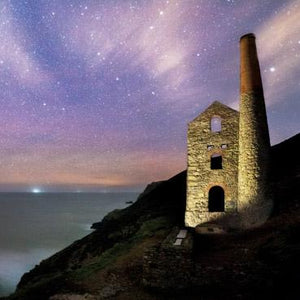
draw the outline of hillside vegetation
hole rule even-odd
[[[183,290],[175,286],[170,289],[146,289],[142,283],[144,249],[160,244],[174,228],[179,228],[183,226],[185,203],[186,172],[184,171],[166,181],[150,184],[134,203],[125,209],[112,211],[100,222],[93,225],[95,231],[44,261],[23,276],[15,293],[3,299],[16,300],[50,299],[54,300],[107,299],[239,299],[267,298],[296,299],[295,295],[299,295],[300,241],[300,201],[300,162],[298,153],[300,146],[300,133],[292,138],[272,147],[272,160],[274,188],[274,212],[269,221],[261,227],[233,234],[196,237],[194,249],[194,265],[205,266],[205,281],[200,281]]]

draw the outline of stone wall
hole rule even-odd
[[[259,225],[265,222],[270,213],[271,207],[270,180],[269,172],[270,158],[270,143],[262,83],[255,41],[255,36],[252,34],[247,34],[241,38],[240,44],[241,54],[241,66],[240,64],[241,73],[240,86],[241,84],[240,107],[239,142],[239,196],[238,207],[243,228]]]
[[[175,246],[176,235],[177,229],[170,234],[164,242],[159,245],[149,248],[144,252],[143,274],[142,280],[145,288],[165,293],[170,299],[182,291],[188,300],[189,298],[186,292],[191,291],[195,288],[202,292],[198,294],[200,298],[206,298],[202,293],[209,287],[210,291],[209,295],[209,299],[213,298],[215,288],[221,289],[228,288],[229,283],[231,288],[238,282],[237,290],[244,284],[247,291],[249,288],[249,280],[257,284],[256,279],[258,272],[262,278],[268,278],[260,268],[262,264],[258,261],[253,261],[253,256],[248,249],[240,245],[236,246],[235,248],[229,247],[227,254],[224,251],[224,241],[228,239],[228,235],[217,234],[215,235],[199,235],[189,232],[187,237],[180,246]],[[222,251],[216,250],[221,246]],[[249,262],[249,258],[252,257],[251,264]]]
[[[267,125],[265,111],[258,108],[257,102],[260,101],[255,93],[241,94],[240,117],[240,136],[239,149],[240,153],[239,158],[239,184],[238,209],[240,213],[241,225],[245,227],[257,226],[265,222],[269,215],[272,206],[271,197],[271,187],[269,170],[270,164],[270,145]]]
[[[173,245],[176,239],[176,234],[179,228],[175,228],[163,243],[147,249],[144,254],[143,273],[143,285],[148,288],[161,289],[167,290],[176,288],[180,289],[188,287],[191,285],[194,262],[192,257],[193,241],[193,237],[189,233],[180,246]]]
[[[188,156],[187,179],[187,200],[185,218],[185,224],[189,227],[194,227],[201,223],[221,218],[228,213],[233,213],[237,211],[238,189],[238,142],[239,116],[238,112],[218,102],[214,102],[211,106],[190,123],[188,129]],[[210,188],[217,185],[224,189],[225,195],[225,212],[208,212],[208,195]],[[211,169],[210,161],[213,154],[222,154],[222,169]],[[217,116],[221,118],[221,132],[211,132],[211,118]],[[221,145],[226,145],[226,148],[222,149]]]

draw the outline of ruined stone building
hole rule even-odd
[[[249,227],[263,223],[269,215],[271,207],[271,198],[269,184],[269,163],[270,143],[262,83],[254,35],[250,33],[241,37],[240,42],[240,113],[219,102],[215,102],[188,124],[188,157],[187,180],[187,197],[185,217],[185,226],[192,227],[208,222],[224,223],[225,219],[228,226]]]

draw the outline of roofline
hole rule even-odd
[[[234,112],[238,114],[239,114],[239,111],[232,108],[216,100],[216,101],[213,102],[203,110],[193,119],[189,122],[187,123],[189,124],[193,122],[202,114],[212,106],[216,104],[218,104],[226,108],[227,109],[229,109]]]

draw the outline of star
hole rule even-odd
[[[75,191],[76,185],[100,187],[109,185],[127,187],[138,186],[142,189],[148,181],[163,180],[186,167],[186,125],[216,99],[236,109],[234,99],[238,98],[238,41],[240,36],[255,27],[260,64],[263,71],[265,96],[268,111],[275,106],[279,114],[271,114],[269,120],[270,136],[273,144],[291,136],[299,131],[299,120],[295,113],[299,108],[300,83],[297,75],[300,71],[299,54],[300,38],[294,20],[300,20],[300,7],[295,4],[296,0],[287,0],[283,6],[277,1],[251,0],[251,7],[244,1],[127,1],[38,1],[38,5],[30,5],[25,1],[15,1],[3,0],[1,8],[0,87],[0,120],[3,129],[0,133],[2,173],[8,175],[0,184],[24,183],[27,192],[34,182],[54,186],[73,186]],[[13,171],[9,168],[12,158],[11,152],[16,153]],[[242,22],[237,16],[246,14]],[[171,156],[169,149],[178,149]]]

